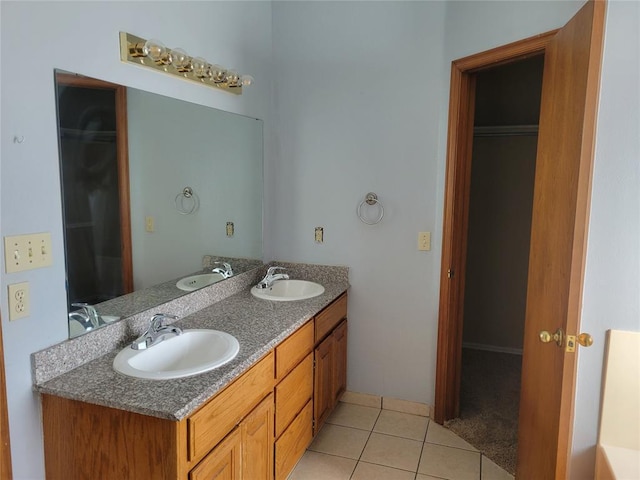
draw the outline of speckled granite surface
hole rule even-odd
[[[145,380],[128,377],[115,372],[112,367],[113,360],[120,348],[138,334],[122,334],[128,339],[112,348],[101,346],[109,352],[89,362],[46,381],[36,381],[36,391],[173,420],[180,420],[189,415],[230,382],[245,371],[290,334],[348,289],[348,269],[344,267],[330,267],[272,262],[286,267],[292,278],[313,280],[325,285],[325,293],[312,299],[293,302],[273,302],[254,298],[250,292],[251,283],[241,290],[206,307],[187,316],[175,323],[182,328],[209,328],[225,331],[235,336],[240,344],[240,352],[233,361],[213,371],[187,378],[161,381]],[[74,355],[57,346],[51,358],[49,349],[39,352],[41,364],[59,360]],[[59,345],[63,345],[107,331],[118,323],[106,328]],[[211,286],[180,298],[184,299],[208,290]],[[101,338],[91,342],[96,344],[106,340]]]
[[[165,282],[99,303],[95,307],[99,314],[117,316],[122,318],[129,317],[179,298],[189,293],[178,288],[176,284],[179,280],[188,276],[205,273],[209,273],[210,269],[216,266],[215,261],[231,263],[235,276],[253,270],[262,266],[262,262],[258,260],[204,255],[202,265],[204,270],[192,272]]]
[[[36,385],[64,373],[114,350],[119,349],[143,333],[148,327],[150,320],[155,313],[163,313],[184,317],[202,309],[214,303],[248,288],[256,283],[264,274],[265,267],[261,266],[242,274],[236,275],[226,280],[186,294],[166,303],[157,305],[149,310],[143,311],[120,321],[32,354],[32,376]]]

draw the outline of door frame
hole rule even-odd
[[[475,73],[480,71],[543,54],[548,44],[558,30],[554,30],[463,58],[452,62],[448,131],[442,253],[439,308],[434,418],[440,424],[459,415],[459,409],[463,316],[469,201],[470,196],[473,131],[475,104]]]
[[[0,313],[0,479],[10,480],[12,477],[12,471],[9,424],[6,385],[6,377],[4,351],[2,332],[2,318]]]

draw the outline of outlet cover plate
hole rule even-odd
[[[29,286],[28,282],[19,283],[8,285],[8,296],[9,316],[9,320],[12,321],[29,316],[29,307],[30,303]]]

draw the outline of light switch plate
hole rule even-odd
[[[430,232],[419,232],[418,246],[418,250],[423,251],[429,251],[431,248],[431,236]]]
[[[4,237],[5,255],[5,267],[6,273],[12,273],[21,271],[49,266],[52,264],[51,246],[51,233],[37,233],[28,235],[8,236]]]
[[[146,216],[145,219],[145,231],[151,233],[155,231],[155,218],[152,216]]]

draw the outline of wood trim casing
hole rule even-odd
[[[4,480],[8,480],[12,478],[12,469],[10,445],[10,439],[6,389],[6,380],[4,354],[2,331],[2,318],[0,313],[0,448],[0,478]]]
[[[128,138],[127,89],[123,86],[119,86],[115,89],[116,133],[116,142],[118,177],[119,211],[120,217],[121,256],[123,289],[124,293],[130,293],[134,291],[133,278],[133,260],[131,234],[130,182],[129,175]]]

